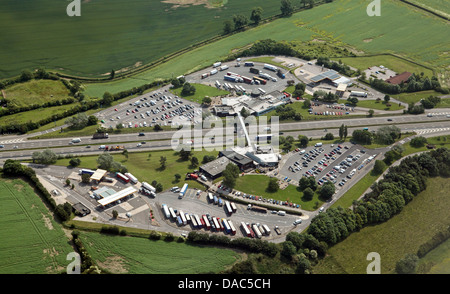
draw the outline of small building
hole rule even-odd
[[[99,183],[103,178],[106,175],[107,171],[102,169],[98,169],[94,172],[95,173],[91,175],[90,180],[93,181],[95,182],[93,183]]]
[[[400,74],[389,78],[390,79],[385,80],[385,82],[395,85],[400,85],[408,81],[408,80],[412,75],[412,73],[408,72],[404,72]]]
[[[85,216],[91,213],[90,209],[86,207],[86,206],[81,203],[77,203],[73,205],[72,204],[72,208],[74,212],[77,216]]]
[[[220,157],[199,167],[199,171],[209,178],[211,179],[215,179],[221,176],[226,167],[231,161],[226,157]]]
[[[239,170],[246,172],[251,170],[255,168],[254,163],[253,165],[253,160],[232,150],[225,150],[219,152],[219,158],[221,157],[225,157],[235,164],[241,169]]]
[[[342,97],[345,92],[347,88],[347,84],[341,83],[339,84],[338,85],[336,90],[336,94],[340,97]]]

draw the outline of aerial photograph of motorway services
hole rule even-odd
[[[433,277],[450,273],[450,9],[449,1],[411,0],[406,1],[320,0],[165,0],[19,1],[7,0],[0,3],[1,44],[0,51],[0,193],[3,215],[0,221],[0,273],[20,279],[24,276],[65,276],[71,274],[97,274],[116,277],[142,275],[154,282],[167,277],[168,289],[191,289],[214,292],[224,289],[272,290],[294,284],[299,277],[378,274],[400,277],[409,274]]]

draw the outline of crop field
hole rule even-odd
[[[422,7],[426,9],[434,12],[447,18],[448,19],[450,19],[450,5],[449,1],[443,0],[409,0],[409,2],[413,3]]]
[[[63,272],[68,264],[66,257],[68,253],[73,251],[60,225],[55,222],[40,198],[36,195],[31,187],[24,181],[17,179],[0,178],[0,200],[2,204],[2,217],[0,220],[0,274],[34,274],[57,273]]]
[[[79,76],[99,77],[114,70],[118,73],[152,62],[168,54],[215,36],[221,33],[224,20],[231,19],[234,14],[244,14],[250,17],[252,8],[258,6],[264,9],[264,18],[279,13],[279,0],[260,1],[256,0],[203,1],[206,5],[175,5],[181,1],[133,0],[134,1],[112,0],[81,1],[81,16],[71,18],[65,13],[69,1],[37,0],[26,0],[22,1],[4,0],[0,12],[0,27],[2,27],[2,45],[0,49],[0,79],[18,75],[23,69],[33,69],[40,66],[68,74]]]
[[[189,274],[216,273],[230,266],[235,262],[241,260],[240,255],[236,252],[229,249],[190,245],[184,243],[168,242],[162,240],[154,241],[144,238],[112,236],[103,234],[83,232],[80,236],[85,246],[92,257],[97,262],[99,266],[113,273],[144,274]]]
[[[432,178],[427,181],[427,189],[415,197],[400,213],[384,223],[374,226],[367,227],[358,232],[353,233],[343,241],[329,248],[327,257],[320,261],[313,271],[315,273],[337,273],[364,274],[369,263],[366,259],[367,253],[376,252],[380,254],[381,262],[381,274],[394,273],[395,263],[409,253],[416,253],[420,245],[432,238],[437,232],[448,226],[450,219],[448,212],[448,206],[450,202],[447,191],[450,187],[450,180],[443,178]]]
[[[408,5],[389,0],[383,2],[383,14],[378,17],[369,17],[366,13],[367,1],[359,0],[342,0],[318,6],[310,10],[297,13],[291,17],[278,19],[268,24],[264,24],[257,27],[196,49],[168,61],[162,65],[128,78],[116,82],[86,84],[86,95],[100,97],[107,89],[112,93],[138,86],[158,78],[165,78],[193,72],[211,64],[238,49],[246,46],[258,40],[270,38],[279,41],[308,41],[316,39],[323,40],[338,45],[349,45],[357,49],[359,53],[373,54],[394,53],[433,68],[438,68],[445,72],[447,66],[450,62],[450,55],[448,55],[448,44],[441,41],[450,39],[449,24],[439,19],[412,9]]]
[[[32,80],[27,82],[23,83],[16,84],[6,88],[4,91],[6,96],[5,98],[9,101],[9,104],[12,104],[18,107],[25,106],[32,104],[42,104],[46,102],[60,100],[68,98],[70,93],[68,89],[60,81],[46,80]]]

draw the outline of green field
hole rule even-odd
[[[46,102],[60,100],[69,98],[70,93],[68,89],[65,87],[61,81],[45,80],[32,80],[27,82],[23,83],[16,84],[6,88],[4,91],[7,99],[9,102],[8,106],[13,105],[19,107],[23,106],[27,106],[31,104],[38,104],[40,105]]]
[[[432,77],[434,72],[430,69],[417,64],[395,56],[386,54],[381,54],[383,55],[365,56],[349,57],[339,58],[335,58],[336,61],[341,60],[345,64],[358,69],[363,70],[373,66],[378,66],[382,65],[400,74],[405,71],[419,74],[423,72],[425,76]]]
[[[382,274],[393,273],[396,262],[402,258],[408,253],[416,253],[420,245],[429,240],[435,234],[450,223],[450,216],[447,211],[450,201],[448,194],[450,187],[450,180],[442,178],[432,178],[427,181],[427,189],[416,196],[414,200],[404,207],[401,213],[382,224],[367,227],[358,232],[353,233],[343,241],[328,249],[326,258],[320,261],[312,272],[321,274],[334,273],[365,274],[370,261],[366,261],[367,253],[374,252],[380,253]]]
[[[163,185],[164,190],[168,189],[174,186],[182,186],[184,182],[184,177],[187,173],[199,168],[197,167],[192,167],[190,161],[182,161],[176,153],[175,151],[169,150],[163,151],[139,152],[129,152],[128,159],[120,153],[111,153],[116,161],[120,162],[127,167],[127,169],[141,181],[145,181],[150,183],[154,180]],[[97,164],[96,160],[99,156],[86,156],[80,157],[81,161],[80,169],[81,168],[97,169]],[[202,160],[205,155],[212,155],[216,156],[218,152],[200,151],[192,154],[196,156],[201,164]],[[163,171],[160,168],[160,156],[164,156],[167,158],[166,167]],[[203,189],[202,185],[195,181],[188,181],[189,186],[193,188],[198,188]],[[69,159],[62,159],[57,161],[56,165],[69,166]],[[180,182],[176,182],[174,176],[176,173],[180,174],[181,178]],[[148,157],[150,153],[152,157]]]
[[[239,177],[236,181],[236,185],[234,188],[235,190],[240,191],[244,193],[256,196],[261,196],[265,198],[270,199],[292,202],[293,203],[300,204],[300,208],[305,210],[309,210],[311,211],[316,209],[324,202],[319,199],[317,194],[315,194],[312,200],[306,201],[302,199],[303,193],[297,190],[297,186],[292,185],[288,185],[285,189],[279,189],[276,193],[267,192],[266,189],[268,185],[270,178],[264,175],[244,175],[246,176]],[[318,203],[316,206],[316,201]]]
[[[217,88],[202,84],[191,84],[195,87],[196,91],[193,95],[183,95],[181,94],[182,88],[180,88],[169,90],[173,93],[190,101],[202,104],[202,99],[206,96],[213,98],[212,97],[220,96],[229,94],[229,91],[222,90]]]
[[[73,250],[69,243],[69,239],[65,234],[41,200],[27,183],[19,179],[14,179],[0,178],[0,200],[2,204],[2,217],[0,220],[0,274],[35,274],[58,273],[65,272],[67,266],[69,262],[66,259],[67,254]]]
[[[392,102],[390,102],[391,106],[390,107],[386,106],[386,102],[385,101],[381,101],[379,102],[375,100],[367,100],[359,99],[358,104],[357,102],[356,106],[359,107],[376,110],[393,111],[397,111],[405,108],[403,107],[405,106],[399,106],[398,103]],[[346,104],[349,102],[345,99],[341,99],[337,102]]]
[[[152,62],[169,54],[222,33],[223,20],[231,19],[234,14],[244,14],[249,17],[253,7],[260,6],[264,9],[264,17],[272,16],[279,13],[279,0],[260,1],[256,0],[248,0],[244,2],[236,0],[226,1],[225,7],[208,8],[203,5],[193,5],[176,7],[172,4],[159,1],[137,0],[133,1],[113,0],[82,1],[80,17],[70,17],[65,13],[69,1],[37,0],[24,0],[19,2],[12,0],[3,0],[0,15],[0,27],[2,27],[2,46],[0,46],[0,62],[2,66],[0,73],[0,79],[18,75],[23,69],[33,69],[40,66],[63,73],[80,76],[97,77],[108,75],[113,68],[118,73]],[[219,1],[202,1],[214,3]]]
[[[423,266],[426,270],[425,274],[426,273],[435,274],[450,274],[450,239],[449,239],[425,255],[425,257],[421,258],[419,262],[419,269]]]
[[[86,94],[91,97],[95,96],[100,97],[107,90],[113,93],[128,89],[159,78],[167,78],[196,71],[228,55],[234,50],[244,47],[258,40],[269,38],[280,41],[307,41],[315,39],[323,40],[338,46],[350,45],[367,54],[394,53],[428,66],[445,70],[450,61],[447,53],[449,44],[441,41],[450,39],[442,35],[448,32],[448,23],[412,9],[407,5],[390,0],[383,2],[383,14],[379,17],[371,18],[366,15],[366,1],[358,0],[343,0],[318,6],[310,10],[297,13],[289,18],[278,19],[268,24],[264,24],[257,27],[194,50],[168,61],[163,65],[136,75],[132,78],[106,83],[86,84]],[[420,43],[416,40],[428,40]],[[443,32],[438,35],[434,32]]]
[[[426,9],[434,12],[447,18],[448,19],[450,19],[450,5],[449,1],[443,0],[409,0],[409,2],[416,4]]]
[[[410,102],[416,103],[420,101],[422,99],[426,98],[430,96],[441,96],[442,94],[433,90],[426,90],[428,91],[423,91],[412,93],[403,93],[396,95],[391,95],[392,98],[409,104]]]
[[[83,232],[80,237],[88,252],[100,267],[107,270],[112,273],[145,274],[188,274],[217,273],[241,259],[240,255],[233,250],[213,247],[190,245],[183,243],[161,241],[153,241],[146,238],[111,236],[102,234]]]

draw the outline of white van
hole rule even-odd
[[[81,142],[81,139],[79,138],[74,138],[73,140],[72,138],[72,143],[77,143]]]

